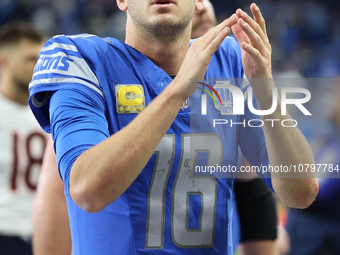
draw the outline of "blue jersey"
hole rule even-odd
[[[252,165],[268,165],[268,158],[262,128],[252,128],[241,125],[227,126],[220,126],[211,133],[212,119],[221,116],[214,106],[208,105],[208,114],[196,121],[189,116],[202,111],[198,102],[203,91],[198,89],[186,105],[182,108],[145,167],[129,188],[114,202],[98,213],[90,214],[79,208],[71,199],[69,193],[69,174],[73,163],[82,152],[101,142],[127,125],[171,82],[172,78],[143,54],[122,42],[111,38],[102,39],[91,35],[59,36],[49,40],[42,50],[30,86],[30,105],[41,126],[53,135],[60,174],[64,182],[72,236],[73,254],[233,254],[231,221],[232,213],[232,178],[216,178],[216,176],[192,176],[197,164],[222,165],[236,165],[238,146]],[[243,86],[235,78],[243,78],[241,55],[238,43],[234,37],[227,37],[214,55],[206,73],[206,78],[228,78],[231,83],[239,87]],[[245,115],[229,115],[230,119],[239,123],[249,119],[260,119],[250,112],[245,103]],[[265,179],[269,185],[271,180]]]

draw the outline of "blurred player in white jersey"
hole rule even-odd
[[[40,50],[44,39],[28,25],[24,23],[10,23],[3,26],[0,31],[0,141],[0,255],[6,255],[19,254],[21,255],[32,254],[31,244],[32,226],[31,218],[32,206],[44,150],[46,143],[46,134],[43,133],[30,110],[27,102],[28,98],[28,85],[33,73],[34,66],[37,61]]]

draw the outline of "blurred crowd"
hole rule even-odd
[[[340,2],[333,0],[321,1],[311,0],[301,1],[283,0],[279,1],[269,0],[259,0],[255,2],[260,6],[266,20],[268,32],[273,48],[273,63],[275,72],[288,72],[295,69],[305,77],[337,77],[340,73]],[[101,36],[109,36],[124,40],[125,34],[125,14],[119,11],[115,0],[0,0],[0,25],[12,20],[22,19],[30,21],[37,29],[48,37],[58,34],[92,33]],[[211,0],[215,8],[219,22],[227,17],[239,7],[249,11],[250,0],[235,0],[231,1]]]

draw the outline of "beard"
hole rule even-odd
[[[148,25],[147,30],[149,34],[151,34],[155,37],[160,41],[171,41],[180,36],[181,36],[189,25],[189,21],[188,23],[184,22],[180,23],[179,22],[171,24],[167,22],[157,22],[149,24]]]
[[[30,80],[17,77],[13,77],[13,82],[15,85],[17,89],[18,90],[22,92],[20,93],[28,93],[29,84]]]
[[[169,24],[168,22],[157,22],[149,24],[147,26],[145,31],[147,35],[152,35],[160,41],[171,41],[181,36],[189,25],[190,19],[189,22],[185,22]]]
[[[131,0],[128,2],[135,4],[130,4],[128,11],[132,21],[137,28],[140,34],[145,38],[156,41],[170,41],[174,40],[183,34],[186,30],[191,24],[191,20],[194,13],[195,8],[195,4],[189,9],[187,14],[180,17],[174,18],[172,14],[161,13],[158,15],[163,15],[163,17],[157,17],[151,21],[144,15],[137,2],[135,2],[139,0]]]

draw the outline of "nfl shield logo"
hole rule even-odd
[[[220,111],[221,115],[232,115],[233,113],[233,100],[231,91],[227,88],[230,86],[233,86],[231,85],[229,80],[225,81],[216,81],[214,87],[215,91],[216,90],[220,97],[222,102],[222,106],[219,104],[215,104],[215,108],[219,111]],[[214,94],[215,99],[217,100],[217,96]]]

